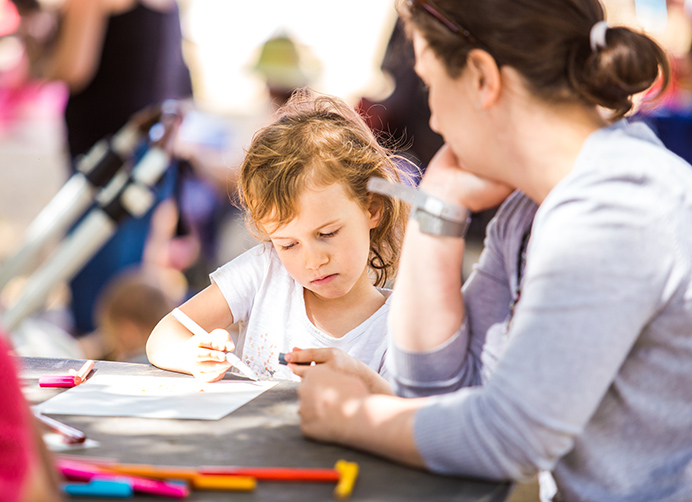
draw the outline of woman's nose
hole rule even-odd
[[[438,134],[440,134],[440,133],[437,127],[437,119],[436,114],[431,111],[429,122],[430,129],[434,132]]]

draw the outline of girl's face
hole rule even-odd
[[[283,264],[291,276],[306,289],[325,299],[342,298],[357,287],[371,283],[367,273],[367,262],[370,246],[370,230],[379,224],[381,213],[373,204],[371,210],[365,210],[349,196],[341,183],[335,183],[327,187],[316,189],[306,188],[298,199],[298,215],[288,223],[274,229],[270,227],[269,236]]]

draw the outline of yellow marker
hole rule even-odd
[[[351,494],[358,475],[359,467],[357,463],[352,462],[348,462],[344,460],[338,460],[335,465],[335,469],[340,473],[340,478],[335,488],[334,493],[335,497],[340,500],[344,500],[349,498]]]
[[[200,475],[192,476],[191,483],[191,488],[199,490],[222,490],[245,491],[251,491],[255,489],[256,485],[256,478],[245,476],[208,475]]]

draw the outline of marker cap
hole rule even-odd
[[[63,387],[65,388],[74,387],[76,383],[75,380],[75,376],[67,375],[62,375],[58,376],[43,376],[39,377],[39,387]]]

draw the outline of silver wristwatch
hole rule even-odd
[[[461,206],[442,201],[418,189],[398,183],[392,182],[382,178],[372,177],[368,183],[368,191],[395,197],[411,204],[411,217],[419,222],[420,231],[424,233],[439,236],[464,237],[468,229],[471,219],[469,210]]]

